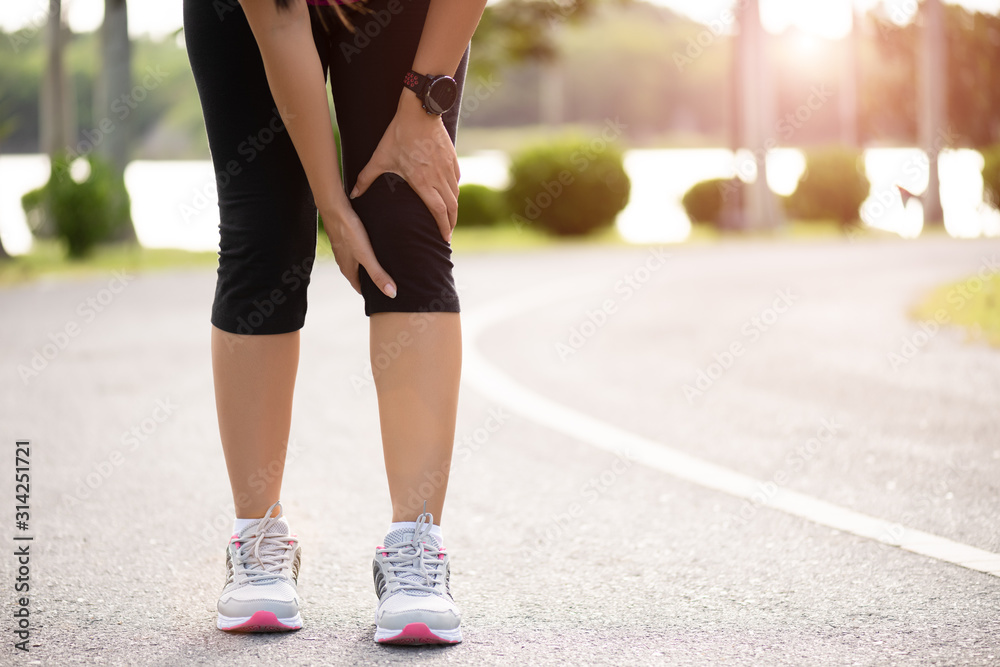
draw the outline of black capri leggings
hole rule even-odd
[[[317,230],[317,210],[305,173],[271,95],[258,47],[238,0],[183,0],[183,18],[186,47],[201,102],[218,189],[221,236],[216,290],[211,317],[212,324],[224,331],[241,334],[279,334],[302,328],[307,306],[306,294],[315,257]],[[342,144],[344,186],[349,193],[395,114],[405,73],[411,68],[430,0],[369,0],[370,14],[346,11],[356,27],[353,34],[331,15],[327,35],[314,6],[310,6],[314,42],[332,89]],[[362,266],[359,270],[366,315],[382,312],[459,312],[459,302],[452,274],[451,247],[443,239],[433,216],[410,186],[395,174],[382,174],[352,205],[367,230],[377,259],[398,285],[397,298],[389,299],[375,286]],[[462,97],[442,119],[454,144]],[[468,61],[468,49],[455,75],[461,93]]]

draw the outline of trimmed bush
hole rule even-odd
[[[1000,145],[996,145],[982,151],[984,158],[983,178],[984,180],[984,198],[995,206],[1000,206]]]
[[[856,223],[859,219],[859,210],[870,191],[870,183],[864,172],[861,150],[835,146],[806,151],[806,170],[795,192],[786,199],[787,212],[790,217],[806,220],[835,220],[845,227]]]
[[[611,226],[617,215],[626,205],[630,191],[630,182],[624,169],[622,149],[599,138],[591,139],[567,137],[526,149],[513,157],[510,169],[510,187],[507,192],[507,202],[517,225],[535,224],[555,235],[585,235],[600,228]]]
[[[716,225],[722,227],[721,216],[724,204],[729,198],[736,198],[738,203],[745,185],[738,177],[731,179],[713,179],[697,183],[689,189],[682,199],[682,203],[687,214],[692,222]]]
[[[481,184],[467,184],[461,185],[458,201],[458,225],[466,227],[483,227],[494,226],[508,215],[505,196],[503,192]]]
[[[55,238],[55,231],[50,218],[46,211],[46,195],[47,191],[46,187],[42,186],[26,193],[22,196],[21,200],[29,229],[36,238]]]
[[[53,159],[49,180],[43,187],[27,193],[22,198],[22,205],[33,230],[38,230],[38,235],[44,235],[48,229],[64,242],[69,258],[80,258],[88,255],[96,244],[110,239],[122,224],[131,224],[130,211],[130,199],[122,179],[116,177],[108,163],[94,154],[89,154],[86,159],[91,172],[79,183],[71,175],[70,163],[63,154]]]

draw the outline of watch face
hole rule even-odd
[[[446,112],[453,106],[457,99],[458,93],[458,89],[457,84],[453,78],[447,76],[443,76],[435,79],[431,84],[426,97],[426,102],[430,111],[437,114],[442,114]]]

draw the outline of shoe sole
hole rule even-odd
[[[383,629],[376,626],[375,639],[376,643],[417,645],[424,644],[454,644],[462,642],[462,635],[460,627],[452,630],[431,630],[425,623],[410,623],[401,630],[395,629]]]
[[[302,625],[300,615],[280,620],[273,612],[259,611],[248,617],[228,617],[218,614],[217,625],[218,629],[231,632],[283,632],[301,629]]]

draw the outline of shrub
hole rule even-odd
[[[508,215],[504,193],[498,190],[479,184],[466,184],[460,186],[458,216],[458,225],[468,227],[480,227],[493,226]]]
[[[792,217],[807,220],[836,220],[843,226],[851,225],[858,221],[860,207],[869,194],[871,184],[864,173],[861,151],[842,147],[829,147],[806,151],[806,170],[794,193],[787,198],[787,213]]]
[[[22,197],[22,208],[24,209],[28,226],[33,235],[37,238],[51,238],[55,236],[55,231],[51,223],[51,218],[46,211],[47,204],[45,197],[48,190],[43,186],[25,193]]]
[[[53,158],[49,181],[42,187],[25,194],[22,198],[22,205],[33,230],[41,237],[48,230],[63,241],[71,258],[85,257],[97,243],[107,240],[124,224],[130,224],[130,200],[122,179],[116,176],[106,161],[91,153],[86,158],[90,171],[86,178],[78,182],[71,175],[70,162],[64,154]]]
[[[588,140],[575,137],[567,137],[524,150],[513,158],[510,169],[511,185],[507,192],[508,204],[517,224],[537,224],[552,233],[559,235],[585,235],[599,228],[612,225],[616,216],[625,206],[629,198],[630,182],[624,169],[622,152],[618,147],[601,139]]]
[[[983,178],[984,180],[984,198],[995,206],[1000,206],[1000,145],[996,145],[982,151],[984,158]]]
[[[731,179],[713,179],[697,183],[689,189],[682,199],[683,206],[689,218],[694,222],[723,226],[721,218],[724,202],[731,197],[736,198],[738,203],[745,185],[738,177]]]

